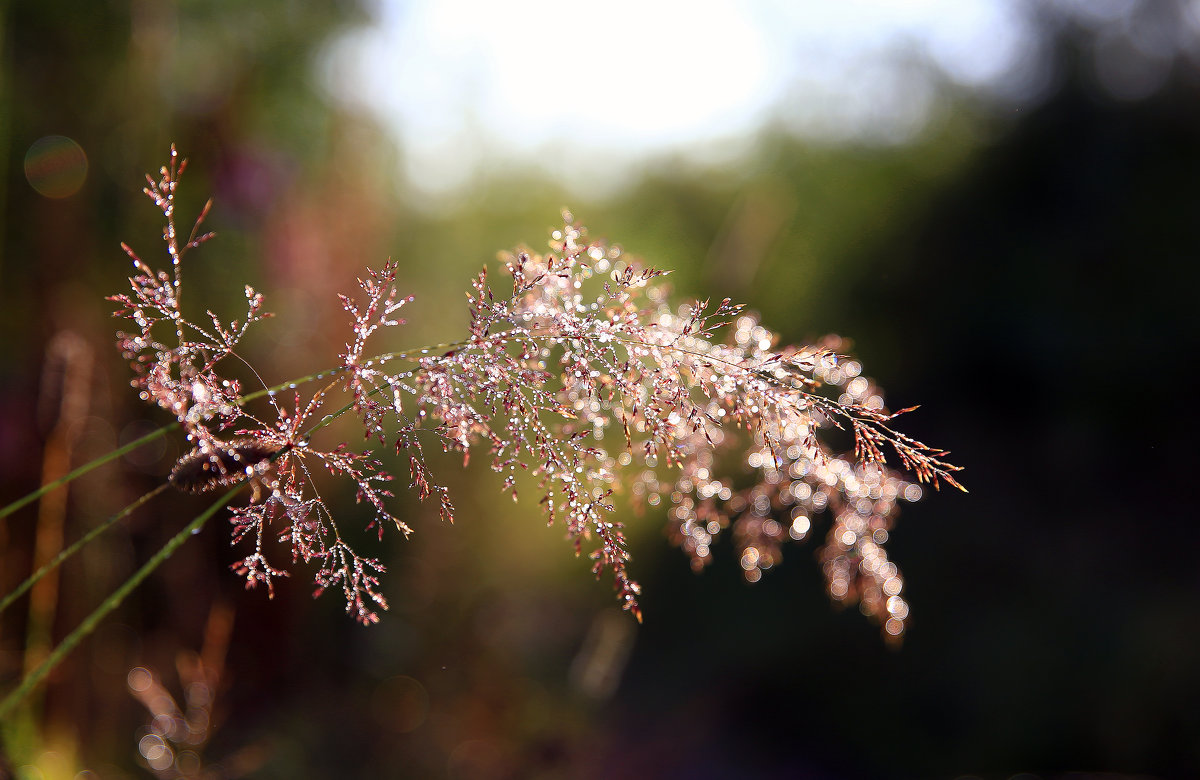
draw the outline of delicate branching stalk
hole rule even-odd
[[[120,510],[65,549],[23,581],[0,600],[0,612],[6,610],[40,580],[85,547],[90,542],[121,520],[129,516],[148,501],[171,486],[170,481],[166,481]],[[42,496],[179,428],[178,421],[165,424],[135,440],[100,456],[0,509],[0,519],[32,503]],[[345,371],[341,368],[330,368],[323,371],[284,382],[272,387],[247,393],[239,399],[239,406],[283,390],[339,375]],[[463,347],[463,342],[438,344],[371,358],[382,360],[406,359],[429,352]],[[307,433],[314,433],[353,409],[353,404],[349,403],[327,415]]]
[[[882,393],[835,336],[807,346],[779,347],[777,337],[730,300],[669,306],[663,271],[643,266],[605,242],[590,240],[568,212],[544,254],[520,248],[502,259],[512,289],[497,293],[484,270],[471,282],[468,333],[460,341],[398,352],[376,352],[373,343],[402,322],[396,314],[413,300],[397,292],[399,265],[390,261],[359,280],[359,295],[340,295],[352,332],[335,368],[251,392],[221,372],[253,324],[267,317],[261,294],[246,286],[246,314],[229,322],[210,312],[201,326],[181,310],[183,256],[213,236],[201,231],[207,204],[182,244],[175,226],[175,193],[185,166],[172,148],[170,161],[144,190],[163,214],[170,273],[155,269],[123,244],[135,268],[130,293],[110,298],[134,328],[117,336],[142,399],[169,412],[176,421],[0,510],[0,516],[176,427],[183,428],[191,447],[173,469],[169,484],[191,493],[250,483],[252,500],[231,510],[233,542],[251,547],[232,567],[252,587],[262,584],[271,596],[277,578],[289,574],[271,562],[271,540],[290,547],[292,561],[315,564],[314,590],[341,589],[349,615],[368,625],[388,606],[379,584],[384,565],[351,549],[314,477],[322,469],[353,483],[379,538],[390,528],[407,536],[413,529],[388,509],[390,478],[372,452],[316,443],[315,435],[349,410],[359,417],[368,446],[386,445],[407,460],[411,486],[420,499],[434,499],[442,519],[454,519],[450,490],[437,480],[424,449],[431,444],[464,457],[481,452],[513,499],[532,482],[549,524],[561,523],[579,555],[587,545],[595,575],[609,573],[624,609],[641,616],[615,496],[623,492],[634,505],[666,506],[670,535],[699,571],[711,561],[713,544],[728,531],[747,581],[754,581],[781,560],[784,541],[806,539],[823,513],[832,517],[820,557],[832,599],[859,603],[891,639],[903,635],[908,615],[900,572],[884,550],[901,501],[919,500],[922,484],[960,486],[945,452],[922,444],[892,427],[900,412],[887,412]],[[231,491],[148,562],[118,593],[122,597],[233,495]],[[853,449],[844,453],[831,447],[823,430],[840,427],[854,437]],[[889,451],[916,479],[911,481],[885,465]],[[91,617],[68,640],[75,642],[96,624]],[[49,565],[55,566],[94,536],[90,534]],[[331,412],[323,411],[339,393],[347,400]],[[7,607],[40,573],[0,604]],[[265,399],[267,415],[249,408]],[[49,660],[61,659],[66,640]]]

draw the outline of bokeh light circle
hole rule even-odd
[[[40,138],[29,147],[24,160],[24,171],[29,184],[40,194],[49,198],[59,199],[68,197],[78,192],[86,180],[88,165],[87,155],[79,144],[68,137],[54,135]]]

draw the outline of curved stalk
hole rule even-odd
[[[54,558],[31,575],[0,601],[0,613],[5,610],[47,574],[71,557],[91,541],[117,522],[131,514],[138,508],[166,489],[170,483],[164,482],[157,487],[140,497],[100,524],[90,530],[76,542],[63,550]]]
[[[103,465],[163,436],[180,425],[174,421],[129,443],[96,458],[61,477],[14,501],[0,509],[0,519],[35,501],[44,495]]]
[[[18,703],[62,661],[85,638],[92,633],[103,619],[120,605],[122,601],[194,534],[239,491],[245,487],[245,483],[241,483],[230,490],[166,542],[162,548],[118,588],[114,591],[66,637],[62,640],[39,666],[24,677],[18,686],[0,701],[0,720],[7,718]]]

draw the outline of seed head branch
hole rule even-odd
[[[268,391],[269,416],[249,411],[245,401],[261,396],[217,372],[255,323],[266,317],[262,295],[246,287],[247,315],[227,323],[211,311],[204,327],[185,319],[179,307],[182,255],[212,236],[199,233],[207,205],[183,246],[177,246],[173,195],[187,163],[172,158],[145,190],[162,212],[172,274],[154,270],[126,246],[135,267],[130,293],[111,298],[136,328],[118,337],[144,399],[173,413],[195,445],[171,474],[177,488],[200,491],[249,479],[255,488],[251,502],[232,511],[233,541],[253,546],[232,568],[252,586],[272,587],[287,572],[269,561],[268,540],[290,546],[292,562],[316,565],[315,592],[340,587],[351,615],[368,625],[388,606],[381,590],[382,562],[356,553],[341,535],[314,476],[320,470],[354,484],[357,500],[370,506],[369,527],[381,538],[387,527],[407,535],[413,529],[388,511],[391,478],[369,447],[385,445],[407,460],[410,486],[421,500],[434,499],[441,519],[452,522],[456,507],[426,454],[430,442],[462,456],[464,466],[480,454],[512,499],[532,489],[548,524],[562,528],[578,556],[587,551],[595,576],[610,576],[622,607],[642,619],[622,515],[627,504],[665,509],[670,537],[701,570],[727,530],[747,580],[755,581],[781,560],[785,541],[805,539],[824,515],[829,527],[819,555],[831,598],[858,605],[880,623],[887,637],[901,637],[909,617],[900,573],[885,549],[900,503],[921,498],[921,484],[961,486],[946,455],[894,429],[899,412],[888,412],[880,390],[834,336],[810,345],[780,347],[776,336],[730,299],[670,306],[664,271],[644,266],[605,241],[592,241],[568,213],[544,254],[521,248],[501,257],[506,282],[497,289],[485,268],[472,279],[467,297],[465,336],[461,341],[401,352],[375,352],[375,343],[405,322],[396,313],[414,300],[398,291],[400,264],[390,260],[358,280],[358,293],[338,296],[350,319],[350,336],[327,385],[288,404]],[[359,417],[368,450],[314,443],[314,436],[347,410]],[[829,443],[828,428],[841,428],[853,434],[853,450],[844,453]],[[166,346],[155,333],[165,321],[176,330],[176,346]],[[887,465],[889,451],[915,481]],[[336,393],[348,399],[332,412],[324,409]]]

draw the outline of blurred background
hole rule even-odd
[[[1200,193],[1200,2],[1132,0],[553,3],[549,2],[211,2],[10,0],[0,15],[0,503],[163,423],[131,393],[104,295],[122,291],[129,268],[119,242],[162,264],[160,216],[139,190],[174,142],[192,162],[181,188],[182,224],[212,195],[215,240],[188,258],[188,301],[236,317],[245,282],[263,291],[273,312],[245,350],[268,383],[331,367],[350,334],[334,294],[391,255],[401,263],[401,292],[415,295],[395,349],[457,338],[468,320],[462,290],[494,253],[523,242],[541,249],[562,208],[672,277],[677,295],[743,300],[788,342],[841,333],[896,408],[922,403],[902,429],[952,452],[971,494],[943,491],[906,510],[890,541],[914,612],[904,645],[891,648],[863,615],[829,605],[810,545],[786,548],[786,562],[749,586],[729,548],[700,576],[664,538],[664,510],[625,511],[647,620],[636,626],[530,502],[511,506],[489,470],[442,465],[460,510],[452,528],[401,488],[394,504],[417,533],[379,545],[391,610],[370,630],[352,623],[335,593],[313,601],[302,564],[269,601],[234,577],[225,521],[211,521],[87,640],[4,730],[0,775],[42,780],[141,777],[687,778],[1080,777],[1076,773],[1168,778],[1200,775],[1200,574],[1193,443]],[[0,617],[0,680],[8,687],[206,503],[170,493],[117,527]],[[0,523],[0,590],[11,591],[43,551],[75,538],[163,479],[183,446],[172,440],[115,462]],[[193,733],[164,743],[174,701],[192,714]],[[342,526],[354,526],[353,496],[339,495]]]

